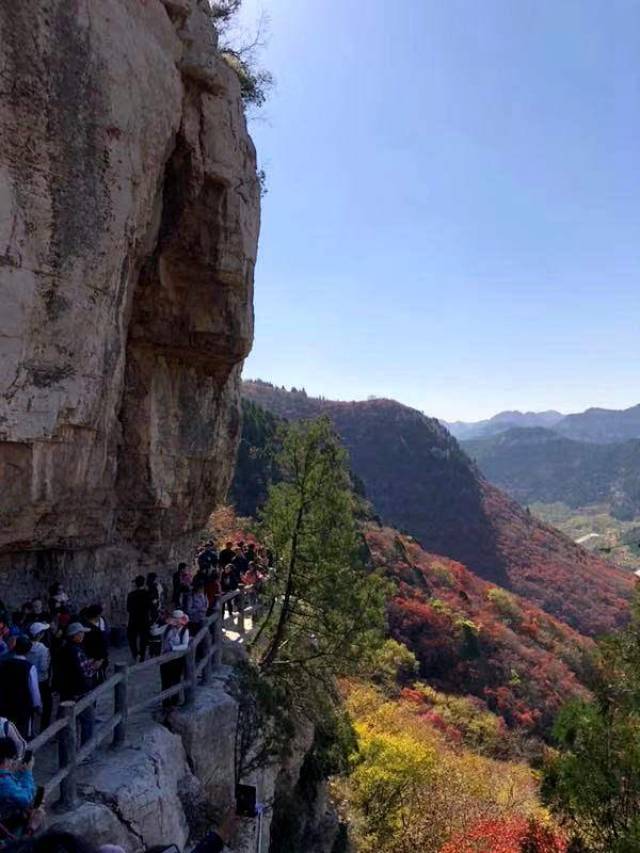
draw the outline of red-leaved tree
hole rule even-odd
[[[555,831],[534,820],[529,820],[519,817],[486,820],[477,824],[465,833],[451,840],[441,848],[440,853],[566,853],[567,845],[562,836]]]

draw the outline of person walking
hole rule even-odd
[[[172,576],[172,601],[175,607],[178,607],[180,599],[181,587],[183,583],[183,576],[187,573],[188,569],[186,562],[179,562],[177,569]]]
[[[0,662],[0,716],[6,717],[14,723],[23,738],[28,739],[32,736],[32,720],[34,713],[42,711],[42,702],[39,689],[37,671],[32,662],[27,659],[32,647],[31,639],[21,634],[16,640],[13,654],[5,656]]]
[[[18,760],[22,760],[25,751],[27,747],[27,742],[19,732],[14,723],[9,720],[5,717],[0,717],[0,738],[9,738],[14,741],[17,751],[17,756]]]
[[[190,618],[181,610],[175,610],[167,620],[166,625],[157,627],[158,632],[162,637],[161,654],[180,651],[186,651],[189,645],[190,637],[188,626]],[[184,658],[179,658],[161,664],[161,683],[163,691],[178,684],[181,680],[184,667]],[[178,693],[163,700],[163,707],[167,710],[179,703]]]
[[[218,569],[213,569],[205,583],[204,590],[207,597],[208,605],[208,612],[210,612],[215,605],[216,600],[221,595],[220,576]]]
[[[151,603],[151,621],[153,622],[157,620],[165,605],[165,597],[163,584],[159,580],[156,572],[151,572],[147,574],[146,585],[150,595]]]
[[[236,580],[239,584],[241,576],[248,570],[249,561],[248,561],[243,548],[239,544],[237,548],[233,559],[231,562],[234,568],[234,573],[236,577]]]
[[[208,601],[204,589],[204,583],[201,581],[194,583],[188,614],[191,633],[194,637],[202,627],[205,620],[208,608]]]
[[[60,582],[54,582],[49,588],[49,609],[52,615],[61,611],[62,607],[70,607],[70,600],[68,595]]]
[[[17,638],[22,635],[21,629],[15,625],[12,625],[3,632],[3,640],[0,649],[0,661],[5,659],[14,655]]]
[[[205,575],[218,564],[218,555],[215,549],[214,542],[210,540],[206,543],[204,547],[197,556],[197,562],[199,571]]]
[[[193,593],[193,574],[186,569],[181,574],[181,581],[179,589],[178,604],[177,609],[180,609],[188,613],[191,608],[191,601]]]
[[[233,563],[228,563],[224,568],[220,580],[221,591],[223,595],[229,592],[232,592],[238,589],[239,583]],[[226,606],[230,617],[233,615],[233,600],[227,600]]]
[[[220,551],[219,556],[219,565],[222,570],[225,566],[232,561],[235,555],[233,548],[233,543],[229,541],[225,543],[225,548]]]
[[[148,642],[152,611],[152,601],[150,593],[146,585],[146,579],[142,574],[134,579],[134,590],[130,592],[127,598],[128,625],[127,630],[127,636],[134,663],[138,660],[143,661],[145,657]]]

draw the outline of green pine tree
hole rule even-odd
[[[630,625],[618,634],[601,642],[599,663],[593,686],[594,700],[590,702],[572,702],[560,712],[554,730],[561,752],[548,763],[545,772],[543,790],[548,801],[564,819],[575,835],[571,850],[604,853],[630,853],[640,850],[640,595],[636,594]]]
[[[361,546],[355,516],[358,498],[353,493],[348,470],[347,457],[328,420],[323,418],[287,426],[278,463],[283,480],[272,486],[262,515],[262,538],[270,544],[278,559],[275,577],[270,586],[271,602],[254,642],[263,674],[286,684],[301,704],[319,689],[331,691],[336,677],[360,672],[383,642],[386,583],[379,577],[366,571],[360,556]]]

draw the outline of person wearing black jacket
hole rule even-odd
[[[59,692],[61,701],[77,701],[93,689],[96,673],[100,666],[100,661],[93,661],[86,655],[82,647],[85,635],[89,633],[89,629],[77,622],[69,624],[66,634],[66,640],[54,658],[54,689]],[[90,706],[78,715],[81,732],[81,744],[87,742],[93,734],[94,716],[94,706]]]
[[[42,710],[42,702],[39,690],[37,672],[32,662],[27,659],[32,646],[31,640],[21,634],[16,640],[13,654],[6,655],[0,662],[0,715],[12,721],[24,739],[32,736],[31,726],[34,712]]]
[[[207,573],[218,564],[218,555],[215,549],[213,541],[209,541],[198,555],[197,560],[199,570],[204,573]]]
[[[127,601],[128,622],[127,637],[134,662],[144,660],[149,640],[149,632],[152,619],[152,597],[146,585],[146,578],[142,575],[138,575],[134,581],[135,589],[128,594]]]
[[[237,586],[239,584],[242,577],[247,570],[249,565],[249,563],[241,547],[236,548],[235,556],[231,562],[234,568],[234,574]]]
[[[230,542],[226,542],[224,549],[220,551],[219,556],[219,565],[221,569],[225,569],[223,568],[234,559],[235,553],[232,547],[232,542],[228,541]]]
[[[234,591],[239,588],[239,582],[234,565],[233,563],[228,563],[224,568],[220,577],[220,585],[222,594]],[[226,602],[229,615],[233,616],[233,599]]]
[[[85,625],[89,630],[85,635],[83,643],[83,649],[88,658],[96,662],[102,662],[97,674],[98,676],[97,681],[101,682],[105,680],[109,660],[109,656],[107,638],[104,631],[100,628],[100,619],[103,609],[101,605],[97,604],[93,604],[86,608],[83,615],[83,621]]]

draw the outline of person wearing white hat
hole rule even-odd
[[[44,730],[50,723],[52,706],[52,701],[50,680],[51,668],[51,658],[49,648],[42,642],[50,626],[47,622],[37,621],[31,625],[29,630],[32,641],[32,646],[27,658],[35,667],[37,675],[42,703],[42,711],[40,715],[39,726],[40,731]]]
[[[161,653],[165,654],[171,652],[184,651],[189,647],[190,637],[188,626],[189,618],[185,612],[179,609],[173,611],[166,621],[166,625],[158,629],[162,635]],[[160,665],[162,691],[174,686],[180,682],[184,668],[184,659],[180,658]],[[177,704],[179,699],[179,694],[163,699],[163,708],[169,709]]]

